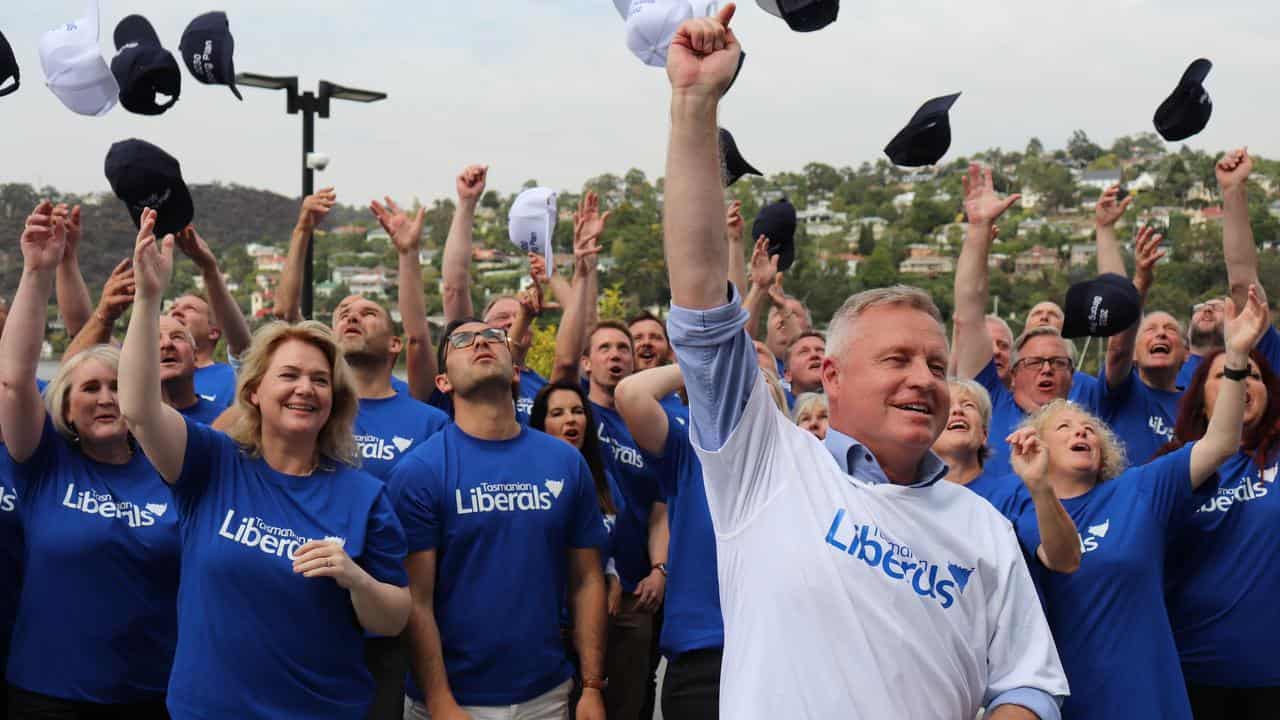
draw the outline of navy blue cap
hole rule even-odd
[[[141,214],[144,208],[151,208],[157,211],[156,233],[161,236],[171,233],[178,233],[191,223],[194,215],[193,201],[188,188],[183,179],[178,161],[159,147],[140,139],[129,139],[114,143],[106,156],[104,170],[113,191],[125,204],[136,227],[140,227]]]
[[[0,87],[0,98],[16,91],[20,84],[20,71],[13,51],[6,38],[0,33]],[[7,86],[4,86],[11,77],[13,82]]]
[[[780,200],[763,207],[755,218],[752,228],[752,238],[758,238],[763,234],[768,240],[768,256],[779,255],[778,272],[785,272],[793,264],[795,256],[794,238],[797,225],[797,215],[794,207],[785,197]]]
[[[183,32],[179,45],[180,53],[191,74],[200,82],[206,84],[227,84],[238,99],[243,99],[235,84],[234,56],[234,40],[229,30],[229,22],[224,12],[216,11],[201,15],[191,21]]]
[[[1201,58],[1192,62],[1185,71],[1174,91],[1161,104],[1154,115],[1154,124],[1157,131],[1167,141],[1179,141],[1197,134],[1208,124],[1212,111],[1212,102],[1203,84],[1212,67],[1211,61]]]
[[[907,125],[889,142],[884,151],[895,165],[910,167],[916,167],[936,164],[945,155],[951,143],[951,132],[948,113],[961,93],[956,93],[929,100],[920,107]]]
[[[1064,306],[1064,322],[1062,334],[1064,338],[1091,337],[1110,337],[1126,330],[1140,319],[1142,302],[1138,291],[1129,279],[1119,274],[1105,273],[1091,280],[1074,284],[1068,289]]]
[[[171,53],[161,46],[159,38],[151,24],[143,16],[134,14],[123,18],[116,26],[113,37],[117,53],[111,62],[111,69],[120,88],[119,98],[122,105],[131,112],[144,115],[157,115],[163,113],[177,101],[181,91],[181,72],[176,60]],[[156,102],[157,92],[170,97],[163,105]]]
[[[822,29],[837,19],[839,8],[839,0],[757,0],[757,4],[767,12],[783,19],[794,32],[811,32]]]
[[[733,184],[744,175],[751,175],[762,176],[762,173],[745,160],[741,154],[731,133],[722,126],[719,130],[719,139],[721,163],[722,181],[723,186],[727,188]]]

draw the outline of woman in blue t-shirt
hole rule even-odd
[[[51,204],[43,201],[27,219],[21,242],[24,268],[0,344],[0,416],[26,541],[25,566],[6,675],[11,716],[74,718],[100,717],[165,718],[165,689],[174,653],[179,540],[171,494],[142,452],[132,444],[116,395],[119,352],[107,346],[91,347],[65,360],[42,400],[35,375],[44,338],[45,312],[65,245],[65,227],[53,216]]]
[[[1276,483],[1280,462],[1280,379],[1260,351],[1250,354],[1249,375],[1243,382],[1246,393],[1243,437],[1236,452],[1217,469],[1217,473],[1179,511],[1180,524],[1167,563],[1166,601],[1194,715],[1199,720],[1255,720],[1275,718],[1280,709],[1280,664],[1275,663],[1275,649],[1280,642],[1280,572],[1273,560],[1280,556],[1280,487]],[[1239,384],[1225,377],[1223,367],[1238,367],[1221,351],[1206,355],[1182,398],[1172,440],[1161,452],[1172,452],[1203,437],[1206,431],[1206,415],[1214,412],[1224,386]]]
[[[1043,573],[1039,577],[1046,612],[1072,692],[1062,707],[1063,717],[1095,720],[1149,718],[1190,720],[1192,715],[1168,616],[1164,611],[1164,565],[1172,529],[1193,490],[1206,482],[1239,445],[1247,395],[1241,379],[1249,366],[1249,353],[1268,325],[1268,312],[1255,287],[1244,310],[1226,324],[1226,363],[1236,381],[1221,382],[1206,430],[1198,441],[1145,465],[1124,470],[1123,448],[1105,423],[1077,405],[1059,399],[1043,407],[1009,437],[1012,466],[1023,480],[1048,481],[1081,534],[1082,559],[1075,574]],[[1018,532],[1025,547],[1034,547],[1039,535],[1033,523],[1021,523]]]
[[[391,637],[403,631],[411,603],[404,570],[405,540],[382,482],[356,468],[352,428],[358,400],[330,328],[318,323],[274,323],[258,331],[243,360],[235,400],[241,414],[228,436],[184,417],[162,401],[157,352],[160,300],[172,272],[173,238],[155,239],[155,211],[144,210],[134,258],[137,292],[122,355],[121,407],[141,447],[173,490],[182,540],[182,579],[178,597],[179,637],[166,701],[173,718],[363,719],[374,688],[362,656],[364,630]]]

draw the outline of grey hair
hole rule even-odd
[[[989,443],[990,424],[993,408],[989,392],[980,384],[974,380],[950,377],[948,383],[952,403],[957,402],[958,396],[963,393],[971,396],[977,405],[984,432],[987,433]],[[984,465],[991,452],[988,445],[984,444],[978,451],[977,457],[980,466]]]
[[[810,310],[806,304],[797,297],[788,293],[783,293],[783,299],[797,302],[804,310],[804,314],[807,325],[811,328],[813,327],[812,315]],[[772,305],[767,314],[771,315],[778,311],[777,305]]]
[[[46,388],[44,394],[44,401],[47,414],[57,432],[66,440],[73,440],[77,434],[75,429],[67,422],[66,416],[72,384],[71,375],[81,366],[91,360],[95,360],[107,366],[118,374],[119,368],[120,350],[110,345],[100,344],[85,349],[63,361],[53,379]]]
[[[1011,328],[1005,320],[998,315],[994,314],[989,314],[985,316],[986,321],[993,321],[999,324],[1008,334],[1011,339],[1015,337],[1011,329]]]
[[[937,322],[945,335],[945,326],[940,312],[930,295],[926,292],[913,286],[898,284],[892,286],[867,290],[849,297],[833,316],[828,327],[828,356],[838,356],[843,354],[850,340],[850,330],[856,320],[865,312],[875,307],[886,306],[904,306],[926,313]]]
[[[1019,362],[1022,347],[1033,338],[1043,336],[1051,336],[1060,339],[1068,356],[1074,366],[1077,361],[1077,351],[1073,342],[1063,337],[1059,331],[1051,326],[1039,326],[1024,331],[1015,341],[1010,361],[1011,368]]]
[[[828,400],[825,394],[817,392],[805,392],[796,398],[791,415],[792,421],[798,424],[800,416],[805,412],[809,412],[818,406],[829,409],[829,405]]]

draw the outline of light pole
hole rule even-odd
[[[314,119],[316,115],[322,118],[329,118],[331,98],[357,102],[370,103],[385,99],[386,93],[347,87],[321,80],[317,92],[298,92],[298,78],[294,76],[271,76],[252,73],[239,73],[236,77],[236,84],[273,90],[285,90],[287,94],[287,114],[302,114],[302,194],[304,198],[314,193],[314,169],[308,158],[314,151]],[[306,318],[311,318],[313,313],[313,267],[314,245],[313,238],[308,238],[301,292],[301,314]]]

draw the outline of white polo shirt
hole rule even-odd
[[[758,374],[741,419],[718,452],[698,448],[716,535],[725,640],[720,693],[720,715],[737,720],[880,718],[932,720],[972,718],[985,702],[1013,688],[1035,688],[1057,696],[1067,695],[1067,682],[1048,626],[1010,523],[982,498],[946,481],[918,487],[866,483],[844,473],[822,443],[784,417],[771,402],[763,377]]]

